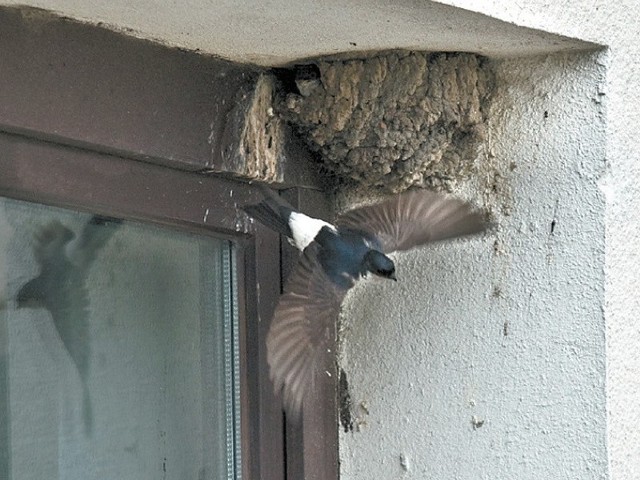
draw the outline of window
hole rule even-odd
[[[337,476],[337,427],[334,388],[329,384],[315,412],[305,412],[302,426],[288,425],[273,390],[266,361],[265,338],[283,281],[293,261],[275,233],[249,223],[238,207],[259,200],[259,194],[252,185],[225,177],[225,153],[234,140],[232,107],[257,75],[254,67],[233,65],[197,54],[176,50],[67,20],[22,14],[22,9],[0,8],[2,68],[0,72],[0,479],[44,478],[38,468],[46,469],[46,478],[235,478],[269,480],[328,478]],[[40,231],[55,220],[78,235],[97,217],[108,238],[85,273],[89,303],[87,361],[74,360],[68,349],[84,342],[64,342],[48,308],[16,308],[18,291],[40,272],[34,249]],[[310,193],[297,196],[293,187],[289,201],[314,214],[326,213]],[[89,393],[91,417],[88,435],[83,405],[85,383]],[[302,168],[287,183],[307,185]],[[294,156],[297,169],[305,153],[299,149]],[[223,174],[215,176],[197,173],[214,169]],[[123,222],[100,222],[103,217]]]
[[[6,199],[0,201],[0,237],[12,308],[4,309],[3,350],[5,354],[5,415],[9,420],[7,442],[11,464],[11,478],[92,478],[143,479],[151,472],[166,473],[168,478],[240,478],[240,430],[239,347],[233,242],[181,232]]]
[[[280,289],[278,237],[263,230],[252,234],[235,205],[257,200],[259,194],[247,185],[0,133],[0,171],[0,285],[3,307],[0,311],[0,478],[200,478],[205,479],[282,478],[284,456],[280,407],[272,393],[264,357],[264,328],[257,320],[269,316]],[[70,261],[55,271],[55,281],[31,291],[27,284],[60,259],[48,247],[68,241],[63,253]]]

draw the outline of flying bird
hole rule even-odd
[[[121,220],[98,216],[92,216],[77,238],[73,232],[58,221],[53,221],[43,227],[36,233],[33,250],[35,258],[39,266],[39,274],[20,288],[17,295],[17,308],[43,308],[49,311],[57,332],[77,370],[83,389],[82,415],[86,434],[91,432],[93,420],[91,401],[87,385],[90,359],[89,314],[89,298],[87,293],[86,282],[89,270],[98,253],[106,244],[116,230]]]
[[[294,418],[299,418],[305,398],[316,380],[331,365],[332,357],[328,350],[334,325],[337,320],[342,302],[348,290],[362,277],[371,274],[396,281],[395,263],[386,255],[392,252],[408,250],[426,243],[480,232],[486,227],[486,215],[461,200],[426,190],[413,190],[390,198],[380,203],[354,209],[338,217],[334,224],[310,217],[296,210],[267,187],[263,187],[264,200],[258,204],[243,207],[245,212],[268,227],[284,235],[302,254],[287,282],[277,305],[267,337],[267,358],[270,368],[270,375],[277,393],[281,392],[286,412]]]

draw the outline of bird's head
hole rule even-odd
[[[397,280],[395,273],[395,266],[393,261],[389,257],[378,251],[372,249],[365,254],[364,265],[365,270],[375,275],[388,279]]]
[[[42,306],[40,284],[36,281],[39,279],[35,279],[28,282],[20,288],[16,297],[17,308],[38,308]]]

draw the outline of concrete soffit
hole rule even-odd
[[[592,43],[515,25],[478,13],[431,1],[397,0],[391,3],[383,0],[361,0],[353,2],[322,2],[303,0],[294,3],[283,0],[275,0],[263,6],[241,0],[221,0],[213,4],[199,0],[187,0],[183,2],[157,2],[153,0],[115,0],[108,2],[89,2],[81,0],[2,0],[0,4],[29,6],[43,9],[88,23],[97,24],[130,35],[239,62],[270,66],[282,65],[307,58],[335,55],[357,58],[368,52],[401,49],[405,50],[470,52],[491,57],[510,57],[597,48]]]

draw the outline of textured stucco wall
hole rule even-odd
[[[343,317],[345,323],[342,365],[348,376],[356,418],[354,431],[341,434],[342,478],[522,478],[604,478],[607,470],[606,443],[604,301],[604,198],[597,183],[605,171],[605,120],[600,92],[604,87],[603,53],[574,56],[558,55],[497,63],[497,90],[490,114],[486,174],[497,180],[497,193],[486,197],[487,205],[497,216],[497,229],[483,237],[424,248],[414,253],[397,255],[399,283],[370,282],[359,286],[348,299]],[[466,193],[478,199],[481,180]]]
[[[606,384],[608,457],[610,478],[625,479],[637,478],[640,461],[640,357],[640,297],[636,294],[640,280],[640,215],[638,209],[640,202],[640,136],[636,133],[640,122],[640,98],[635,94],[640,88],[640,45],[638,41],[640,10],[640,2],[633,0],[618,2],[592,2],[584,0],[573,0],[569,2],[552,2],[536,0],[515,4],[494,1],[448,0],[446,3],[492,15],[506,21],[599,43],[608,46],[607,56],[599,60],[607,69],[604,91],[607,105],[606,122],[606,172],[599,184],[606,200],[605,221],[605,296],[603,308],[606,326]],[[580,154],[584,153],[584,146],[580,145]]]

